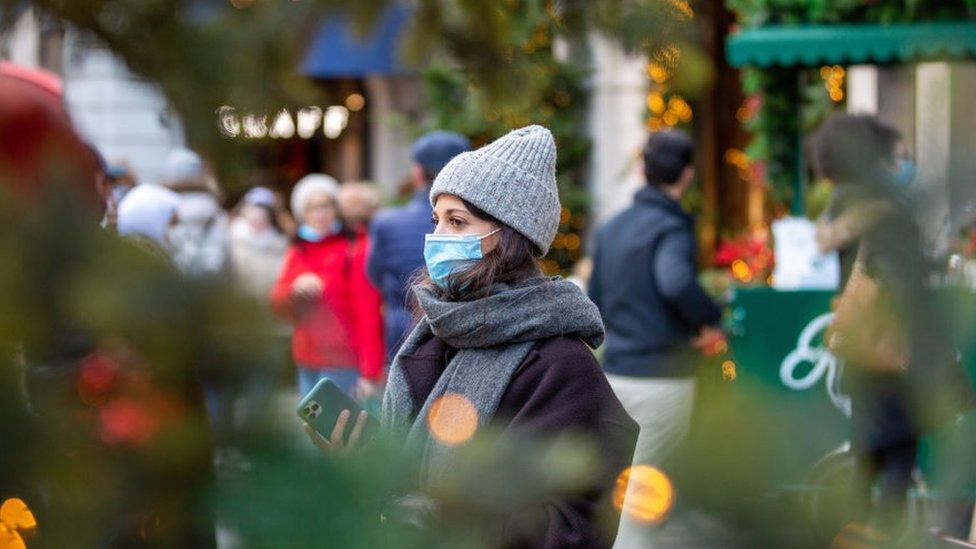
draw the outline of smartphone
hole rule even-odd
[[[344,440],[349,436],[363,408],[353,399],[344,392],[332,381],[328,379],[321,379],[309,393],[302,398],[296,411],[298,416],[310,425],[321,435],[326,439],[330,438],[340,413],[344,410],[349,410],[351,414],[344,435]],[[378,430],[379,424],[373,417],[369,416],[364,427],[361,440],[367,440]]]

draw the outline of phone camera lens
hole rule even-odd
[[[312,404],[311,405],[311,409],[316,412],[320,410],[320,407],[318,403],[314,403]]]

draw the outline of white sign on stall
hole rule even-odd
[[[804,217],[784,217],[772,223],[776,263],[773,275],[773,287],[782,290],[799,290],[803,289],[836,290],[839,284],[840,266],[837,252],[821,254],[816,244],[814,223]]]

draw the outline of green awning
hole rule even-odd
[[[765,67],[776,65],[784,67],[815,66],[826,64],[891,63],[940,58],[955,58],[976,57],[976,21],[954,21],[908,24],[842,24],[828,25],[766,26],[740,30],[727,38],[727,53],[730,64],[736,67],[747,65]]]

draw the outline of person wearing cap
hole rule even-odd
[[[297,367],[299,392],[305,396],[321,379],[330,379],[346,392],[363,400],[378,395],[383,374],[384,358],[383,332],[380,295],[365,276],[367,237],[344,230],[338,210],[339,185],[332,177],[322,174],[310,174],[296,184],[291,197],[292,212],[299,224],[296,239],[286,253],[283,267],[270,295],[274,312],[294,325],[292,341],[293,358]]]
[[[555,175],[556,148],[551,132],[542,126],[529,126],[512,132],[478,150],[459,154],[440,171],[430,191],[434,228],[424,239],[425,272],[411,290],[417,299],[419,319],[392,362],[380,420],[388,432],[405,434],[407,447],[422,452],[421,484],[454,470],[459,458],[457,441],[437,433],[475,432],[489,426],[507,437],[545,438],[570,433],[587,439],[598,453],[593,478],[576,492],[500,517],[498,547],[609,547],[614,537],[613,528],[604,530],[598,517],[614,516],[607,504],[617,476],[630,462],[638,428],[616,399],[592,351],[603,341],[604,329],[598,310],[577,285],[562,279],[545,277],[537,261],[548,251],[557,231],[561,209]],[[306,425],[306,433],[325,453],[357,444],[365,416],[358,418],[347,443],[341,438],[350,421],[349,413],[342,413],[330,441]],[[440,416],[437,429],[427,419]]]
[[[460,134],[447,131],[433,131],[422,136],[414,144],[412,150],[413,167],[411,175],[414,193],[409,203],[401,207],[381,211],[374,218],[370,227],[370,249],[367,261],[367,272],[370,279],[382,294],[385,308],[386,345],[391,358],[410,329],[412,323],[408,303],[408,291],[411,278],[424,264],[424,235],[429,231],[433,212],[429,200],[430,186],[441,169],[454,157],[470,148],[470,142]]]
[[[274,192],[264,187],[254,187],[247,192],[236,209],[236,215],[230,225],[230,247],[233,272],[241,288],[250,295],[263,300],[270,293],[280,272],[289,243],[288,237],[278,223],[280,206]]]

